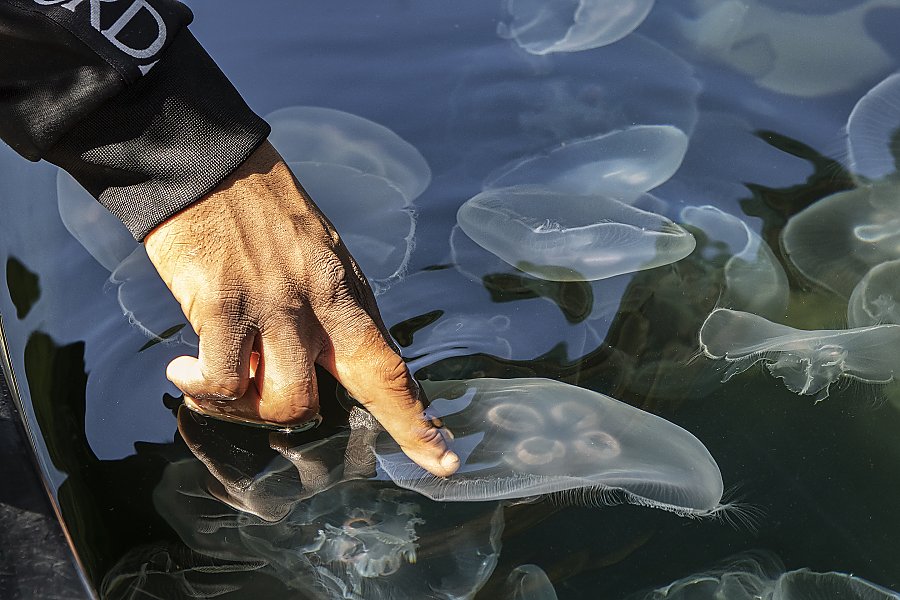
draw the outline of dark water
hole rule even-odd
[[[688,154],[675,177],[653,191],[673,217],[684,204],[711,204],[741,218],[768,243],[787,268],[777,240],[788,219],[825,196],[855,186],[847,170],[842,129],[857,99],[897,68],[898,3],[820,3],[807,23],[824,36],[853,35],[851,49],[868,40],[884,53],[882,63],[844,52],[824,93],[784,93],[797,72],[773,83],[694,50],[674,24],[698,13],[689,2],[662,1],[633,35],[602,49],[538,57],[497,36],[501,2],[365,1],[296,4],[287,0],[251,6],[241,2],[190,2],[197,16],[192,29],[259,114],[292,105],[325,106],[356,114],[390,128],[418,148],[433,170],[432,184],[416,201],[416,243],[406,277],[379,298],[387,325],[408,355],[441,321],[460,323],[458,344],[445,339],[438,362],[419,359],[419,379],[541,376],[597,390],[664,417],[697,435],[717,460],[732,499],[755,507],[755,527],[692,519],[634,506],[585,507],[546,502],[506,507],[499,561],[477,598],[497,598],[509,571],[526,562],[545,569],[561,598],[620,598],[685,577],[746,550],[764,550],[778,556],[787,568],[845,572],[900,590],[896,469],[900,461],[900,405],[892,386],[839,385],[823,403],[791,392],[761,369],[752,369],[722,385],[712,363],[697,359],[697,331],[721,292],[721,268],[696,255],[670,266],[590,284],[544,282],[487,259],[476,272],[463,272],[452,263],[473,250],[454,228],[458,206],[479,191],[486,176],[508,162],[567,141],[637,124],[674,124],[690,135]],[[64,228],[57,209],[56,169],[46,164],[31,165],[0,147],[0,195],[6,210],[0,243],[9,293],[0,294],[0,311],[23,407],[41,463],[87,578],[99,590],[122,590],[115,582],[141,583],[152,590],[195,589],[198,595],[302,597],[263,551],[255,555],[219,529],[201,526],[214,513],[220,521],[240,520],[238,512],[214,500],[216,493],[259,513],[288,502],[322,471],[332,478],[345,474],[346,412],[338,405],[334,382],[320,374],[326,421],[318,431],[277,440],[258,430],[184,418],[178,431],[179,393],[163,377],[166,363],[186,348],[149,340],[123,317],[109,275]],[[428,506],[429,529],[419,542],[423,577],[438,577],[453,553],[439,542],[462,531],[484,542],[493,508],[479,504],[469,508]],[[783,323],[805,328],[842,327],[847,303],[788,268],[792,296]],[[338,434],[311,464],[286,460],[290,448]],[[813,19],[868,6],[844,27],[829,29]],[[479,325],[499,315],[509,319],[502,337]],[[774,10],[799,10],[796,2],[768,0],[758,4]],[[166,588],[170,581],[189,581],[189,586]]]

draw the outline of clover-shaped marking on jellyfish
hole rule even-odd
[[[668,125],[641,125],[596,136],[566,142],[544,154],[519,160],[503,167],[488,176],[485,187],[490,189],[526,184],[541,184],[561,192],[584,195],[601,194],[629,203],[669,179],[678,169],[687,151],[688,137],[678,128]]]
[[[599,47],[613,43],[625,37],[641,24],[654,5],[654,0],[543,0],[506,0],[505,7],[510,20],[498,25],[498,33],[501,37],[514,39],[519,46],[531,54],[542,55],[557,52],[575,52]]]
[[[900,365],[900,360],[896,356],[896,349],[900,343],[900,325],[888,324],[842,330],[807,331],[772,322],[753,314],[725,309],[716,309],[707,318],[700,330],[700,343],[705,356],[729,363],[722,381],[726,381],[761,361],[773,376],[781,379],[789,390],[802,395],[814,395],[818,402],[829,396],[829,386],[843,376],[869,383],[881,384],[893,380]]]
[[[605,196],[584,196],[563,193],[541,186],[517,186],[484,191],[469,200],[458,210],[457,219],[460,227],[471,239],[509,264],[535,277],[559,281],[595,280],[672,263],[690,254],[696,245],[693,236],[667,218],[629,205]]]
[[[722,481],[718,467],[701,442],[676,425],[599,393],[547,379],[528,378],[511,380],[481,379],[424,383],[425,389],[432,401],[427,414],[441,419],[447,430],[448,443],[461,459],[460,471],[448,478],[435,478],[407,459],[389,436],[381,436],[376,443],[376,455],[383,474],[402,487],[415,490],[433,499],[454,501],[508,499],[578,490],[576,498],[604,503],[623,501],[659,508],[688,516],[705,516],[721,509]]]
[[[900,325],[900,260],[894,260],[875,265],[859,282],[851,294],[848,304],[848,323],[850,327],[861,327],[888,323]]]

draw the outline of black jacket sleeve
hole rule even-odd
[[[269,126],[249,109],[240,96],[186,27],[193,18],[189,8],[174,0],[0,0],[0,137],[23,156],[33,161],[45,159],[65,169],[127,226],[137,240],[141,240],[153,227],[206,194],[245,160],[268,135]]]

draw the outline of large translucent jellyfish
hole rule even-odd
[[[725,309],[716,309],[707,318],[700,330],[700,343],[704,354],[713,359],[723,359],[729,364],[722,381],[728,381],[731,377],[762,361],[772,375],[781,379],[789,390],[802,395],[814,395],[817,401],[828,397],[830,385],[843,376],[869,383],[886,383],[893,380],[900,366],[896,351],[900,342],[900,325],[889,324],[843,330],[806,331],[775,323],[753,314]]]
[[[504,600],[558,600],[556,592],[546,573],[538,565],[527,564],[516,567],[508,576],[504,593]]]
[[[688,516],[704,516],[719,511],[723,485],[718,466],[700,441],[679,426],[597,392],[547,379],[525,378],[508,380],[483,378],[464,381],[425,382],[425,390],[432,403],[426,413],[441,419],[446,427],[448,443],[461,459],[460,471],[447,478],[435,478],[410,461],[387,435],[380,436],[375,449],[380,468],[397,484],[438,500],[462,501],[508,499],[567,491],[573,498],[602,503],[626,502],[659,508]]]
[[[508,187],[523,184],[541,184],[561,192],[584,195],[601,194],[628,202],[669,179],[679,168],[688,146],[688,137],[678,128],[666,125],[644,125],[586,138],[568,141],[544,154],[523,159],[501,168],[487,177],[486,188]]]
[[[862,327],[887,323],[900,325],[900,259],[879,264],[872,268],[855,287],[848,302],[848,326],[853,327]]]
[[[458,224],[470,238],[511,265],[533,276],[548,280],[565,281],[595,280],[672,263],[690,254],[696,245],[693,236],[665,217],[633,207],[608,197],[571,195],[536,186],[519,186],[485,191],[468,200],[457,212]]]
[[[818,201],[791,218],[781,233],[782,246],[789,259],[806,278],[848,299],[856,285],[873,266],[900,258],[900,195],[894,185],[879,184],[836,193]]]
[[[717,250],[727,256],[724,268],[725,288],[719,300],[719,305],[745,310],[762,316],[775,317],[783,315],[788,303],[788,281],[783,269],[768,246],[755,232],[751,231],[743,221],[712,206],[689,206],[681,210],[681,222],[701,230],[707,237],[706,252],[712,254]],[[716,259],[714,255],[707,259]]]
[[[644,595],[644,600],[794,600],[827,599],[854,600],[897,600],[900,594],[856,576],[838,572],[814,572],[808,569],[800,569],[785,572],[781,561],[767,553],[758,552],[736,558],[727,564],[704,573],[694,574]]]
[[[514,39],[518,45],[531,54],[542,55],[555,52],[574,52],[600,47],[618,41],[636,29],[643,21],[654,5],[653,0],[507,0],[505,6],[511,22],[499,25],[498,34],[502,37]]]
[[[849,117],[847,125],[847,137],[848,149],[852,171],[870,181],[878,181],[894,174],[898,171],[898,159],[900,159],[900,74],[895,74],[888,77],[869,91],[858,101]]]
[[[876,0],[829,14],[813,14],[774,9],[761,0],[695,0],[693,5],[699,17],[681,19],[680,28],[684,36],[692,41],[700,52],[726,64],[752,78],[761,86],[780,93],[804,97],[822,96],[850,90],[861,83],[876,78],[890,68],[893,59],[877,41],[871,38],[866,28],[866,18],[870,10],[887,4]]]
[[[91,255],[98,262],[110,272],[139,245],[124,225],[82,187],[71,175],[60,169],[57,176],[57,197],[59,213],[65,227]]]
[[[272,128],[269,140],[287,162],[314,162],[335,164],[353,168],[359,172],[382,177],[398,189],[408,202],[414,201],[428,186],[432,177],[429,166],[417,149],[388,128],[362,117],[334,109],[308,106],[294,106],[277,110],[265,116]]]

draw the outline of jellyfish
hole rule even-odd
[[[546,573],[538,565],[526,564],[515,567],[507,578],[504,599],[509,600],[557,600],[557,595],[553,586]]]
[[[532,54],[541,55],[557,52],[577,52],[611,44],[625,37],[641,24],[654,5],[653,0],[553,0],[506,0],[505,7],[510,19],[510,23],[501,23],[497,31],[501,37],[514,39],[521,48]]]
[[[789,259],[806,278],[848,299],[854,288],[871,268],[879,264],[900,258],[900,197],[895,186],[882,183],[833,194],[816,202],[790,219],[781,234],[782,246]]]
[[[307,106],[281,108],[265,116],[272,129],[269,139],[286,162],[313,162],[334,164],[352,168],[362,173],[381,177],[395,187],[408,202],[413,202],[428,186],[432,177],[429,166],[417,149],[388,128],[359,116],[333,109]]]
[[[848,323],[850,327],[862,327],[887,323],[900,325],[900,260],[893,260],[874,266],[860,281],[851,294],[848,305]]]
[[[883,384],[892,381],[900,365],[895,350],[900,342],[900,325],[888,324],[842,330],[807,331],[772,322],[753,314],[719,308],[710,313],[700,330],[700,344],[705,355],[716,360],[724,359],[728,364],[722,382],[744,371],[758,362],[762,362],[773,376],[782,379],[788,390],[803,395],[814,395],[818,402],[829,396],[829,386],[843,376],[869,383]]]
[[[846,600],[897,600],[900,594],[856,576],[838,572],[815,572],[808,569],[785,571],[782,563],[777,557],[766,552],[752,552],[735,558],[707,572],[691,575],[643,596],[644,600],[767,600],[805,600],[813,598],[830,598]]]
[[[788,304],[788,281],[783,269],[766,243],[741,220],[712,206],[688,206],[681,210],[681,222],[701,230],[708,238],[707,249],[717,243],[722,246],[721,251],[728,257],[724,267],[725,288],[719,300],[720,305],[744,310],[763,316],[776,317],[783,314]]]
[[[893,175],[898,171],[898,147],[900,136],[900,74],[895,74],[888,77],[874,87],[859,100],[850,114],[846,128],[851,171],[869,181],[878,181]]]
[[[129,256],[139,244],[135,240],[119,219],[114,216],[85,190],[71,175],[61,169],[57,173],[57,196],[59,213],[65,227],[95,260],[108,270],[113,271],[119,263]]]
[[[446,428],[446,440],[462,461],[458,473],[446,478],[435,478],[410,461],[387,435],[380,436],[375,446],[380,470],[397,484],[437,500],[458,501],[513,499],[536,495],[560,493],[572,499],[602,504],[626,502],[663,509],[685,516],[705,516],[719,511],[723,485],[718,466],[700,441],[679,426],[597,392],[542,378],[505,379],[480,379],[426,383],[425,390],[432,402],[427,414],[441,419]]]
[[[486,188],[498,188],[526,184],[541,184],[561,192],[581,195],[602,194],[628,203],[669,179],[679,167],[688,147],[688,138],[680,129],[667,125],[642,125],[587,138],[568,141],[544,154],[519,160],[489,175],[486,184]]]
[[[759,0],[695,0],[694,6],[700,13],[696,18],[681,18],[679,27],[684,37],[692,41],[699,52],[731,67],[755,80],[758,85],[775,92],[802,97],[824,96],[849,90],[889,69],[894,59],[866,31],[866,17],[873,8],[886,5],[884,1],[875,0],[828,14],[810,14],[806,11],[778,10]]]
[[[518,186],[486,191],[468,200],[458,211],[457,220],[463,231],[476,242],[511,265],[535,277],[559,281],[595,280],[672,263],[690,254],[696,244],[693,236],[665,217],[633,207],[608,197],[571,195],[536,186]]]

